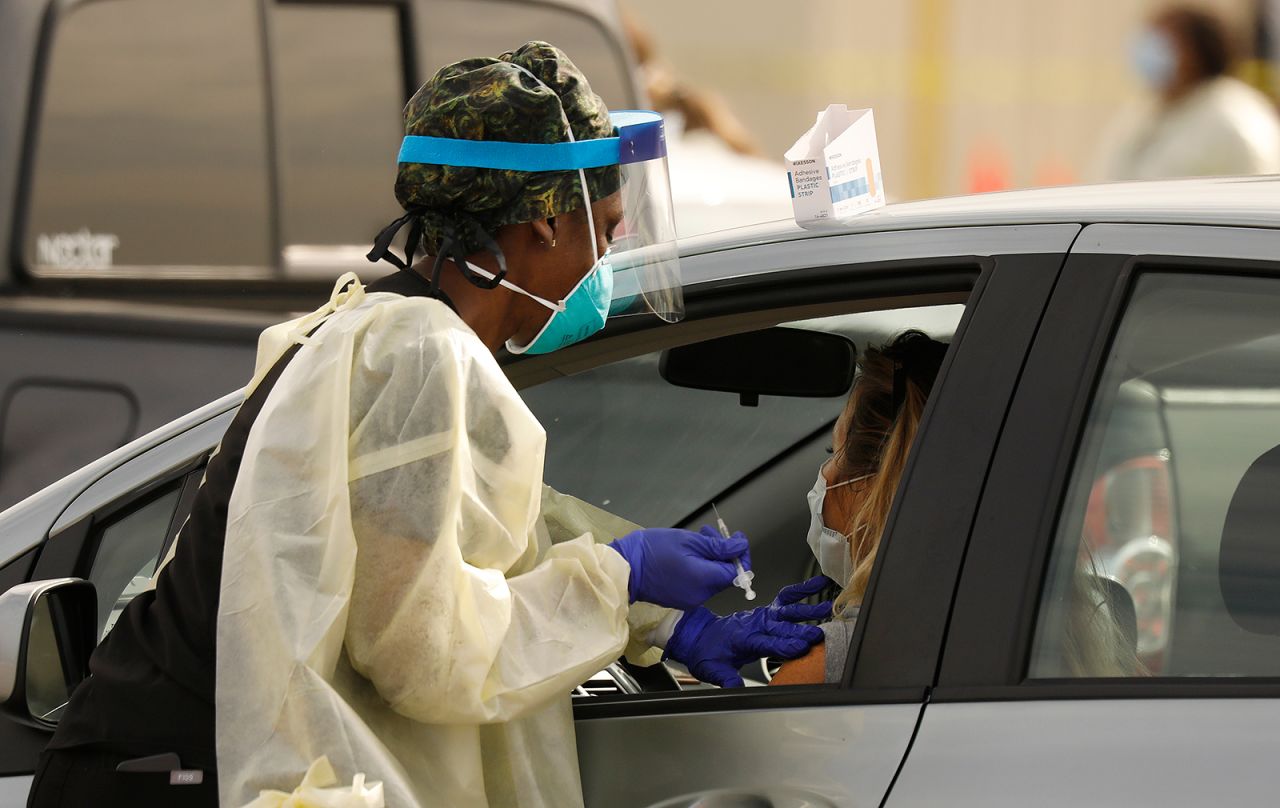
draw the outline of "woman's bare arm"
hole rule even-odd
[[[784,663],[772,679],[769,685],[786,685],[819,684],[825,682],[825,672],[826,660],[825,645],[821,644],[813,647],[805,656]]]

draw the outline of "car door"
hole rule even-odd
[[[1103,224],[1084,229],[1054,292],[999,441],[963,570],[936,688],[888,805],[1157,804],[1167,806],[1271,803],[1280,786],[1278,722],[1280,718],[1280,546],[1273,540],[1280,521],[1275,449],[1280,440],[1280,234],[1267,229]],[[1154,412],[1157,452],[1135,447],[1150,446]]]
[[[849,652],[850,663],[840,684],[719,690],[685,682],[685,690],[579,698],[575,703],[580,764],[587,805],[810,804],[875,805],[883,798],[909,744],[935,671],[960,559],[1005,408],[1045,302],[1077,225],[1020,228],[969,228],[820,238],[692,256],[685,260],[688,315],[681,325],[627,332],[512,369],[521,383],[549,380],[522,393],[548,430],[547,480],[635,521],[697,525],[709,521],[712,501],[731,524],[751,536],[759,591],[769,599],[780,585],[804,578],[812,566],[804,537],[809,519],[804,497],[830,444],[829,430],[844,398],[816,407],[811,403],[761,401],[758,416],[744,416],[734,395],[707,393],[701,399],[663,389],[653,370],[657,351],[673,344],[796,321],[830,329],[843,318],[898,315],[888,331],[900,330],[940,304],[966,304],[923,423]],[[734,589],[712,603],[721,613],[749,606]],[[592,436],[588,446],[559,450],[583,431]]]

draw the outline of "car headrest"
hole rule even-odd
[[[1280,636],[1280,445],[1253,461],[1238,485],[1227,510],[1219,553],[1219,582],[1226,609],[1236,623],[1249,632]]]
[[[1094,576],[1095,583],[1106,601],[1111,616],[1132,651],[1137,654],[1137,631],[1136,608],[1131,594],[1120,582],[1101,576]]]

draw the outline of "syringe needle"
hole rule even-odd
[[[756,595],[751,585],[755,573],[745,570],[739,557],[734,560],[737,574],[733,582],[735,586],[742,588],[748,601],[754,600]],[[719,513],[715,503],[712,503],[713,511],[715,515],[718,529],[724,538],[730,538],[730,533],[725,522]]]
[[[728,538],[731,537],[725,522],[719,513],[716,504],[712,502],[713,511],[717,521],[717,526],[724,538]]]

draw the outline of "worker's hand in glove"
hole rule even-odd
[[[630,564],[629,597],[631,602],[642,601],[669,608],[687,610],[700,605],[732,583],[736,575],[734,559],[740,559],[745,569],[751,569],[747,538],[739,532],[726,539],[712,528],[704,526],[700,533],[679,529],[657,528],[642,529],[615,540],[610,545]]]
[[[824,635],[819,627],[792,622],[825,618],[831,614],[831,602],[814,605],[797,603],[803,598],[819,591],[827,585],[827,578],[820,577],[784,588],[771,604],[753,610],[739,612],[720,618],[704,607],[689,611],[678,621],[663,657],[681,662],[701,681],[725,687],[741,687],[744,683],[737,669],[752,661],[767,656],[793,659],[805,655],[812,646],[821,642]]]

